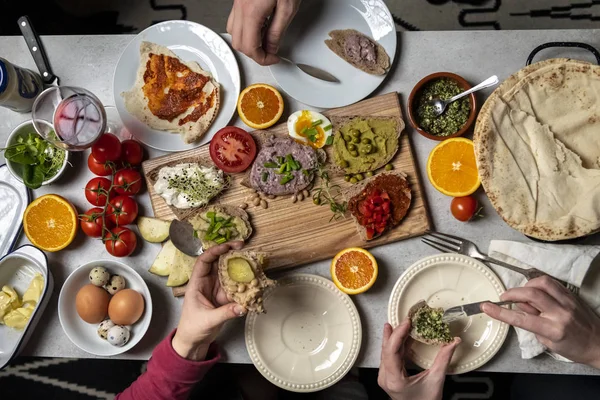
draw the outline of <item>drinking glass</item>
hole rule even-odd
[[[58,147],[70,151],[81,151],[90,147],[105,131],[107,124],[106,112],[100,100],[91,92],[83,88],[64,86],[55,86],[45,90],[38,96],[33,105],[32,114],[33,123],[38,134]]]

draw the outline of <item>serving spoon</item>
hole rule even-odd
[[[432,100],[427,103],[433,107],[433,111],[436,117],[443,114],[449,104],[459,99],[472,93],[488,87],[496,85],[499,81],[497,76],[495,75],[486,80],[470,89],[463,92],[447,100],[442,100],[438,98]]]

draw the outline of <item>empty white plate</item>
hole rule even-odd
[[[342,379],[351,368],[356,360],[361,345],[362,333],[360,318],[356,308],[349,296],[339,291],[331,281],[315,275],[299,274],[280,279],[277,286],[268,290],[264,296],[265,314],[250,314],[246,320],[245,331],[246,345],[251,359],[261,374],[272,383],[288,391],[301,392],[313,392],[329,387]]]
[[[168,21],[151,26],[137,35],[127,46],[123,52],[116,66],[113,82],[113,92],[115,104],[123,123],[134,136],[141,142],[156,149],[166,151],[180,151],[194,148],[209,142],[216,131],[228,124],[236,109],[237,99],[240,92],[240,73],[237,61],[230,47],[218,34],[206,27],[190,21]],[[152,129],[138,120],[126,110],[121,93],[130,90],[135,83],[140,59],[139,50],[142,40],[165,46],[182,59],[188,61],[196,61],[204,70],[209,71],[221,86],[221,104],[216,119],[201,140],[191,144],[185,144],[180,138],[179,134],[156,130]]]
[[[383,82],[385,75],[379,76],[371,75],[356,68],[339,57],[328,48],[324,41],[329,38],[329,31],[341,29],[354,29],[363,33],[375,40],[384,47],[392,63],[395,57],[397,39],[395,25],[391,14],[383,0],[306,0],[301,3],[300,9],[287,31],[279,50],[279,54],[296,62],[320,68],[334,75],[341,82],[337,83],[325,82],[308,75],[289,63],[281,62],[270,67],[274,79],[285,92],[300,102],[316,107],[325,108],[341,107],[360,101],[369,95]]]
[[[443,254],[424,258],[408,268],[395,285],[390,298],[388,309],[388,319],[391,325],[395,327],[406,317],[411,306],[423,299],[432,307],[441,307],[445,309],[454,306],[487,300],[496,302],[505,289],[502,283],[492,270],[479,261],[466,256],[455,254]],[[449,370],[451,374],[465,373],[480,367],[490,360],[500,349],[508,333],[508,325],[493,319],[484,314],[479,314],[450,323],[452,336],[458,336],[463,340],[455,352]],[[413,362],[423,369],[431,367],[440,347],[413,341],[410,354]]]
[[[131,349],[139,342],[146,332],[152,319],[152,300],[148,287],[140,275],[132,268],[120,262],[111,260],[98,260],[89,262],[79,267],[68,276],[61,289],[58,302],[58,312],[61,325],[66,335],[76,346],[89,353],[101,356],[111,356],[123,353]],[[113,346],[97,334],[97,324],[88,324],[80,318],[76,310],[75,299],[78,292],[82,287],[89,283],[89,273],[95,267],[105,267],[113,275],[122,275],[125,279],[127,288],[138,291],[144,297],[144,312],[138,321],[130,327],[131,336],[129,342],[122,347]]]

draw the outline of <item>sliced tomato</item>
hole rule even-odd
[[[250,166],[256,155],[256,145],[254,140],[250,134],[239,128],[231,126],[227,126],[218,131],[212,139],[209,147],[211,159],[215,163],[217,167],[225,172],[234,173],[245,171]]]

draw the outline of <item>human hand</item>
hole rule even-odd
[[[227,31],[232,37],[232,44],[233,48],[243,53],[261,65],[271,65],[279,62],[279,58],[276,54],[279,49],[279,45],[287,28],[293,19],[298,9],[301,0],[235,0],[227,22]],[[271,15],[271,19],[263,38],[263,29],[267,20]]]
[[[407,341],[411,327],[411,318],[406,318],[399,326],[394,329],[387,322],[384,327],[381,361],[378,378],[378,385],[394,400],[410,400],[414,399],[425,400],[442,400],[443,389],[446,372],[455,350],[461,339],[456,337],[453,343],[442,346],[437,355],[431,368],[413,376],[408,376],[404,364],[404,359],[407,352]]]
[[[222,325],[228,320],[243,316],[246,312],[245,308],[235,303],[231,303],[220,285],[217,270],[218,257],[231,249],[240,250],[243,246],[243,242],[237,241],[210,248],[198,257],[187,287],[180,319],[177,330],[172,341],[172,345],[175,351],[183,357],[192,360],[204,360],[209,347],[218,334]]]
[[[544,276],[529,281],[524,287],[510,289],[500,296],[502,300],[520,302],[517,306],[520,310],[511,310],[488,303],[481,305],[481,310],[491,317],[514,326],[534,333],[539,341],[550,350],[574,361],[592,366],[600,370],[600,318],[583,301],[576,297],[557,281],[548,276]]]

